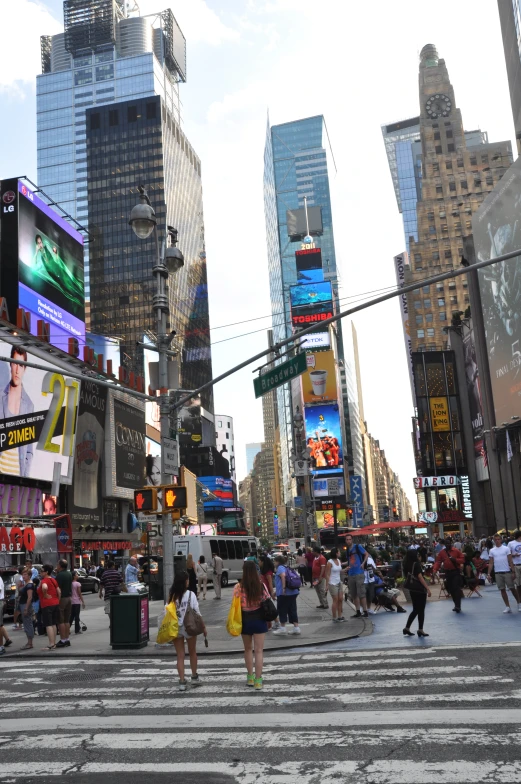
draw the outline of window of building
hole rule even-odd
[[[230,437],[230,436],[229,432],[226,432],[226,439],[229,439]]]
[[[444,255],[445,259],[452,259],[452,252],[450,249],[444,251]]]
[[[464,189],[468,189],[468,184],[466,180],[462,180],[461,183],[461,188]]]
[[[433,320],[433,314],[431,313],[427,313],[425,316],[425,318],[426,322],[431,323]]]
[[[427,337],[434,337],[434,328],[428,328],[427,331]]]
[[[444,284],[442,283],[438,283],[437,285],[436,283],[436,288],[437,292],[443,292],[444,290]]]
[[[435,173],[439,172],[439,164],[437,163],[433,163],[432,166],[433,173]]]
[[[423,287],[423,293],[428,294],[429,294],[430,290],[430,286],[428,285],[424,286]]]
[[[426,298],[423,303],[425,308],[430,308],[431,306],[431,300]]]
[[[449,128],[446,132],[447,139],[448,138],[453,138],[453,131],[450,129]]]
[[[452,161],[446,161],[446,169],[448,170],[452,170],[453,166],[452,165]]]
[[[435,234],[436,232],[436,227],[434,225],[430,225],[429,228],[429,233],[431,234]]]
[[[477,165],[477,158],[474,154],[473,156],[470,156],[470,165]]]
[[[438,123],[433,123],[432,126],[432,128],[437,129],[439,127]]]
[[[456,285],[455,281],[451,281],[450,283],[449,281],[449,290],[453,291],[454,290],[456,289]]]
[[[218,421],[217,426],[219,427],[217,428],[222,428],[223,424],[222,426],[222,421]]]
[[[456,183],[454,182],[450,182],[449,185],[449,190],[452,191],[456,191]]]
[[[415,263],[421,262],[422,260],[422,258],[421,253],[415,253],[414,255],[414,259]]]
[[[447,320],[446,313],[445,311],[440,311],[439,314],[439,320],[441,321],[445,321]]]
[[[455,147],[453,143],[449,143],[447,146],[447,149],[449,153],[453,152],[455,151]]]
[[[438,194],[442,194],[442,188],[439,184],[437,187],[436,185],[436,193]]]
[[[440,140],[441,138],[440,132],[438,131],[437,130],[434,134],[434,140]]]
[[[488,154],[482,154],[481,157],[481,162],[484,164],[488,164],[489,160]]]
[[[457,304],[457,296],[451,296],[450,299],[450,304],[453,305]]]
[[[231,427],[229,420],[227,423],[227,427],[230,428],[230,425]]]
[[[417,314],[416,317],[416,323],[418,324],[422,324],[423,320],[423,316],[421,314]]]
[[[100,129],[101,125],[100,120],[100,113],[94,113],[90,115],[90,128],[91,130],[95,130]]]
[[[445,306],[445,299],[443,298],[438,298],[438,306]]]
[[[74,76],[74,82],[75,86],[80,86],[88,84],[92,82],[92,69],[91,68],[85,69],[75,71]]]
[[[127,118],[128,122],[136,122],[137,120],[137,106],[129,106],[127,110]]]
[[[111,62],[110,64],[98,66],[95,69],[95,78],[97,82],[104,81],[114,78],[114,66]]]
[[[474,180],[474,184],[476,187],[480,187],[481,185],[481,179],[479,178],[475,178]]]
[[[486,184],[490,186],[493,185],[493,180],[492,176],[488,175],[486,178]]]
[[[463,168],[464,164],[464,162],[462,158],[458,158],[457,160],[457,164],[458,168]]]
[[[119,123],[119,114],[118,110],[114,109],[109,111],[109,126],[117,126]]]
[[[414,305],[415,309],[421,309],[422,305],[422,304],[421,300],[416,300],[415,302],[414,300]]]
[[[156,103],[147,103],[146,106],[146,119],[156,119]]]
[[[431,212],[427,214],[427,217],[430,222],[434,221],[434,213]]]
[[[418,329],[417,332],[417,337],[420,338],[424,338],[425,336],[424,329]]]
[[[432,260],[435,261],[439,260],[440,256],[439,252],[437,251],[436,251],[432,253]]]
[[[436,154],[440,154],[442,153],[442,149],[441,145],[437,145],[436,144],[435,149]]]
[[[469,297],[467,296],[464,297],[464,301],[467,305],[469,302]]]

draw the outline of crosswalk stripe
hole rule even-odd
[[[466,760],[442,760],[435,762],[424,760],[398,759],[385,760],[327,762],[307,761],[270,763],[268,773],[266,763],[236,763],[216,762],[210,763],[180,762],[170,763],[160,762],[118,763],[88,762],[83,764],[72,762],[42,762],[2,763],[2,772],[5,779],[14,780],[30,776],[54,776],[79,773],[83,776],[118,773],[123,781],[126,774],[137,773],[187,775],[196,773],[201,774],[230,776],[231,781],[247,784],[312,784],[319,781],[323,784],[353,784],[357,782],[361,784],[402,784],[406,781],[413,781],[417,784],[460,784],[465,781],[471,781],[475,784],[521,784],[521,772],[515,763],[498,763],[486,760],[473,762]]]
[[[470,728],[449,728],[433,727],[426,729],[418,729],[412,734],[409,728],[382,729],[375,735],[368,734],[367,730],[331,729],[324,731],[307,730],[293,731],[241,732],[230,733],[216,731],[191,733],[175,732],[143,732],[121,733],[69,734],[65,733],[36,735],[31,736],[31,749],[51,748],[55,751],[62,749],[82,748],[88,750],[107,749],[116,750],[123,749],[128,752],[150,749],[193,749],[195,744],[198,750],[206,748],[218,749],[239,748],[305,748],[311,746],[319,747],[345,745],[379,746],[384,742],[423,746],[442,744],[465,746],[480,744],[490,744],[502,746],[521,745],[521,731],[496,733],[482,727]],[[27,749],[27,741],[25,737],[12,738],[8,736],[0,736],[0,747],[19,748]]]
[[[369,711],[341,711],[316,713],[312,714],[313,727],[343,726],[372,727],[411,725],[415,727],[423,725],[470,726],[483,724],[483,713],[477,709],[455,709],[448,712],[444,709],[380,710],[376,709]],[[5,733],[20,731],[58,731],[63,728],[65,719],[69,730],[90,728],[115,730],[120,729],[131,730],[138,726],[169,729],[172,721],[171,715],[155,714],[94,716],[82,715],[66,716],[62,715],[55,717],[34,718],[30,716],[0,720],[0,732]],[[244,714],[227,712],[216,714],[184,712],[183,717],[183,727],[187,729],[222,728],[242,729],[244,725]],[[310,712],[277,714],[269,713],[248,714],[248,726],[253,727],[281,728],[285,730],[290,726],[306,726],[310,721]],[[519,724],[521,720],[521,711],[516,709],[496,709],[487,715],[487,724]],[[191,707],[191,699],[186,701],[186,707]]]

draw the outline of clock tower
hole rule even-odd
[[[420,53],[419,82],[421,157],[421,198],[416,202],[417,237],[409,237],[409,267],[405,277],[407,284],[459,267],[463,249],[463,236],[471,233],[472,214],[502,176],[512,161],[511,142],[488,143],[487,134],[480,131],[464,132],[461,111],[456,106],[455,95],[444,60],[439,58],[435,45],[427,44]],[[469,304],[466,276],[431,286],[424,286],[408,295],[409,329],[413,351],[447,348],[447,336],[443,329],[450,325],[453,311],[465,311]]]

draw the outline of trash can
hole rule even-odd
[[[148,593],[121,593],[110,597],[111,604],[110,609],[111,613],[110,630],[110,644],[113,649],[133,649],[147,646],[149,639],[149,598]]]

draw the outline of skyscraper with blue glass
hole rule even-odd
[[[291,213],[302,209],[306,203],[310,216],[313,208],[321,208],[321,228],[313,238],[315,246],[321,249],[323,280],[332,284],[334,308],[339,308],[339,278],[336,261],[330,188],[330,178],[336,174],[336,168],[324,118],[320,115],[278,125],[270,126],[268,121],[264,157],[264,197],[268,261],[274,342],[292,335],[292,321],[290,303],[290,287],[298,283],[295,252],[301,246],[295,244],[294,230],[288,224]],[[342,330],[338,326],[338,361],[342,402],[346,476],[354,474],[364,476],[363,448],[360,431],[356,385],[352,363],[342,341]],[[291,454],[293,443],[293,418],[297,401],[288,384],[278,388],[278,410],[281,444],[281,456],[285,501],[289,503],[295,490],[291,477],[293,469]]]
[[[411,236],[417,242],[418,236],[416,205],[421,199],[421,179],[422,175],[421,158],[420,117],[415,117],[381,127],[394,188],[399,210],[402,215],[407,251],[409,251],[409,242]]]

